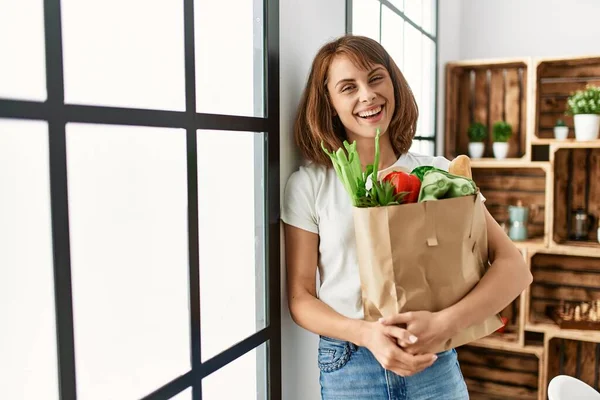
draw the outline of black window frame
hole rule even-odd
[[[416,136],[412,139],[422,141],[429,141],[433,142],[433,147],[434,155],[436,155],[438,150],[438,145],[437,141],[438,135],[438,117],[439,67],[439,0],[433,0],[435,3],[435,34],[425,31],[421,26],[410,19],[405,13],[401,11],[388,0],[371,0],[379,2],[379,42],[381,42],[382,10],[384,6],[388,7],[391,11],[395,13],[421,33],[433,41],[435,48],[435,58],[434,69],[435,67],[434,92],[433,129],[432,136]],[[353,0],[346,0],[346,32],[350,35],[352,32],[353,6]]]
[[[185,129],[187,162],[189,279],[191,340],[190,344],[191,370],[142,398],[146,400],[169,399],[188,388],[192,389],[192,400],[202,400],[202,379],[252,350],[265,343],[268,363],[265,379],[267,387],[266,399],[281,400],[281,339],[279,202],[280,176],[279,125],[279,0],[263,0],[262,14],[263,44],[262,60],[264,67],[263,77],[255,75],[255,80],[263,81],[264,97],[255,99],[263,102],[265,117],[255,117],[200,113],[196,111],[194,23],[194,0],[182,0],[184,5],[185,86],[186,108],[184,112],[130,108],[65,104],[62,39],[61,0],[43,0],[44,19],[47,101],[41,102],[0,98],[0,118],[46,121],[48,125],[51,223],[57,343],[59,399],[64,400],[75,400],[77,396],[74,336],[67,178],[66,123],[83,123],[172,128]],[[262,256],[256,259],[264,261],[265,269],[266,327],[208,360],[201,362],[201,328],[199,274],[197,144],[196,133],[198,129],[229,131],[261,132],[265,135],[254,143],[262,146],[266,162],[261,170],[264,187],[265,261]],[[264,163],[262,158],[255,160],[255,164]]]

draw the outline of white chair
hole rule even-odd
[[[571,376],[563,375],[559,375],[551,380],[548,387],[548,396],[549,400],[600,400],[600,394],[590,386],[584,382]]]

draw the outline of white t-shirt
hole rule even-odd
[[[327,168],[310,162],[291,175],[286,185],[283,202],[281,219],[288,224],[319,235],[319,246],[318,269],[320,276],[320,286],[318,290],[318,297],[340,314],[350,318],[364,319],[358,264],[356,252],[352,205],[350,197],[333,168]],[[410,152],[401,156],[392,167],[397,166],[404,167],[410,171],[417,166],[430,165],[447,171],[450,163],[446,158],[415,154]]]

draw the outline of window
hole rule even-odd
[[[278,1],[258,0],[213,1],[199,0],[148,2],[141,0],[27,0],[0,3],[0,158],[0,266],[0,316],[5,327],[0,346],[0,374],[8,378],[0,387],[0,398],[87,399],[204,399],[278,400],[281,396],[279,209],[279,144]]]
[[[437,0],[347,0],[347,31],[354,34],[368,36],[380,42],[390,54],[405,76],[415,96],[419,109],[419,117],[415,139],[411,151],[432,155],[436,153],[437,67]]]

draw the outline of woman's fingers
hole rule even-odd
[[[430,366],[437,360],[437,356],[433,354],[413,355],[403,351],[402,352],[399,357],[404,370],[405,369],[411,371],[415,373],[419,372]]]
[[[390,325],[392,326],[385,326],[384,332],[389,336],[395,338],[397,343],[402,347],[406,347],[417,342],[418,338],[414,335],[409,332],[405,329],[396,326]]]
[[[384,368],[392,371],[398,374],[400,370],[404,371],[402,376],[408,376],[420,372],[434,363],[437,358],[436,354],[431,354],[413,355],[406,352],[398,346],[393,346],[387,349],[386,354],[384,355],[382,364]]]

